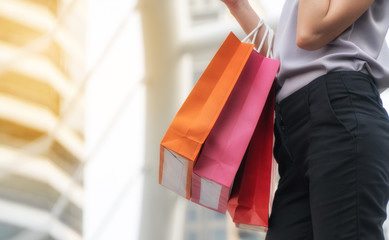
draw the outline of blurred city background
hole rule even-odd
[[[80,240],[251,240],[264,238],[264,233],[236,229],[229,217],[198,206],[176,195],[158,184],[159,143],[176,112],[228,33],[232,31],[242,38],[244,34],[222,3],[217,0],[0,0],[0,240],[47,240],[51,239]],[[276,29],[278,17],[284,0],[251,0],[252,4],[269,25]],[[384,104],[389,101],[383,93]]]

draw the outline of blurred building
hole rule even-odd
[[[201,207],[194,204],[188,204],[186,211],[185,226],[185,233],[183,239],[190,240],[208,239],[211,240],[226,240],[228,235],[227,226],[226,216],[220,213],[210,210],[206,210]]]
[[[0,155],[0,239],[29,239],[82,239],[83,191],[82,173],[73,179],[76,170],[83,160],[84,143],[83,136],[83,92],[76,92],[84,74],[84,33],[85,29],[84,14],[85,7],[83,1],[61,0],[0,0]]]

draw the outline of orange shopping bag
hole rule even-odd
[[[243,43],[232,33],[230,33],[217,52],[198,81],[180,109],[177,113],[160,144],[160,160],[159,183],[186,198],[190,200],[192,172],[194,164],[199,154],[201,148],[210,131],[215,123],[233,88],[254,47],[254,44]]]

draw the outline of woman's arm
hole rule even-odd
[[[370,6],[375,0],[299,0],[297,25],[296,44],[301,48],[307,50],[316,50],[326,45],[337,37],[358,19]]]
[[[258,16],[249,3],[248,0],[221,0],[229,9],[231,13],[235,18],[238,22],[242,28],[247,34],[251,32],[258,24],[260,20],[259,16]],[[258,47],[265,31],[265,27],[261,27],[258,32],[257,37],[255,42],[257,47]],[[265,41],[263,46],[261,50],[261,54],[265,56],[267,52],[268,48],[268,41]]]

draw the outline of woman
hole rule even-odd
[[[389,23],[389,0],[286,0],[278,26],[273,50],[275,58],[280,60],[281,64],[276,81],[278,88],[277,94],[274,155],[279,165],[280,179],[269,222],[268,240],[384,240],[382,225],[386,217],[386,208],[389,196],[389,123],[388,116],[382,105],[379,92],[389,86],[389,52],[385,39]],[[247,33],[254,29],[260,19],[250,6],[247,0],[222,0]],[[265,27],[259,30],[258,39],[262,37]],[[261,53],[268,51],[266,45]]]

